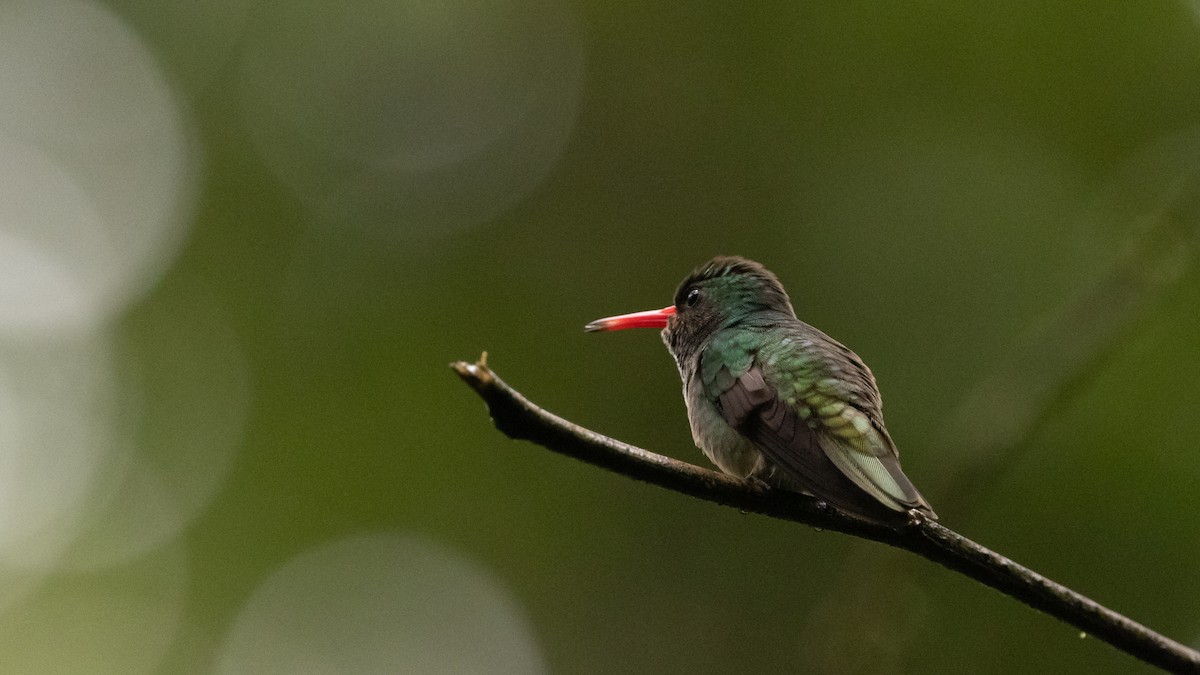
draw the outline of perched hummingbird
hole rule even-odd
[[[717,257],[697,268],[679,285],[671,307],[600,319],[585,326],[586,331],[607,331],[641,327],[662,329],[662,338],[679,368],[694,442],[727,475],[758,478],[778,488],[808,493],[854,515],[876,523],[895,525],[919,518],[936,519],[936,514],[901,470],[897,450],[883,423],[881,397],[871,371],[855,353],[819,330],[799,320],[778,277],[756,262],[738,257]]]

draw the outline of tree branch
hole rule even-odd
[[[759,482],[741,480],[632,446],[576,425],[538,407],[495,375],[486,365],[486,352],[477,363],[457,362],[450,366],[486,403],[496,427],[510,438],[532,441],[551,450],[642,481],[719,504],[864,538],[916,553],[982,583],[1065,622],[1145,662],[1171,672],[1200,674],[1200,653],[1119,614],[932,521],[896,529],[861,521],[809,496],[773,489]]]

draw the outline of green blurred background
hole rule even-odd
[[[1200,413],[1200,274],[1195,271],[1200,124],[1200,6],[1194,2],[752,3],[359,0],[161,3],[156,0],[33,1],[0,5],[0,593],[0,671],[28,673],[697,673],[1145,672],[1142,664],[1018,603],[908,554],[674,495],[502,437],[446,363],[488,351],[495,370],[541,405],[595,430],[696,463],[674,366],[655,334],[584,335],[582,324],[604,315],[665,306],[681,276],[713,254],[735,253],[761,260],[785,281],[800,315],[854,348],[875,370],[907,471],[950,527],[1177,639],[1200,647]]]

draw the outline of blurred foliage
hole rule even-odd
[[[691,267],[719,252],[760,259],[785,281],[801,317],[853,347],[876,371],[905,469],[950,527],[1179,640],[1200,646],[1200,577],[1189,571],[1200,550],[1200,341],[1200,280],[1191,251],[1112,336],[1113,345],[1011,451],[1002,470],[944,506],[973,447],[937,445],[949,419],[974,386],[1032,329],[1095,285],[1180,185],[1195,185],[1200,159],[1200,11],[1193,2],[941,3],[620,3],[352,1],[348,3],[108,0],[158,59],[190,123],[200,179],[186,245],[162,278],[116,325],[121,353],[179,360],[180,376],[141,375],[142,399],[187,401],[189,380],[213,383],[190,430],[247,415],[235,458],[192,452],[190,462],[228,462],[223,487],[172,541],[107,571],[54,578],[0,624],[0,645],[26,643],[23,616],[97,612],[85,595],[124,583],[154,557],[187,560],[184,596],[160,663],[138,662],[137,622],[127,628],[131,671],[208,672],[250,594],[290,559],[326,542],[377,530],[413,533],[459,553],[491,574],[522,606],[549,672],[1131,673],[1148,670],[1130,658],[976,584],[898,552],[716,507],[617,477],[503,438],[445,364],[487,350],[498,373],[542,405],[586,427],[696,463],[674,366],[654,334],[584,335],[581,325],[599,316],[662,306]],[[147,424],[142,444],[169,459],[180,431]],[[221,406],[230,388],[249,403],[240,414]],[[1199,228],[1197,212],[1185,212],[1182,227]],[[196,328],[219,314],[221,328]]]

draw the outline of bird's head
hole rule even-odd
[[[795,314],[787,294],[775,275],[757,262],[734,256],[719,256],[701,265],[683,280],[676,291],[673,304],[662,309],[611,317],[594,321],[584,328],[589,331],[606,331],[640,327],[661,328],[663,340],[680,363],[690,358],[716,330],[735,325],[749,317],[764,313],[777,312],[794,318]]]

